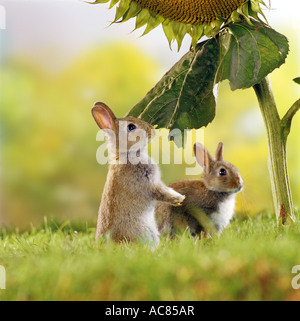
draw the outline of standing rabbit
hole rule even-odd
[[[156,216],[160,233],[174,233],[178,224],[182,223],[189,228],[192,235],[197,235],[202,231],[207,232],[205,228],[194,215],[196,213],[202,213],[203,223],[209,218],[209,224],[213,226],[219,233],[228,225],[234,213],[236,192],[237,193],[243,189],[243,181],[237,168],[233,165],[223,160],[223,143],[219,142],[214,159],[203,145],[199,143],[194,143],[194,152],[197,161],[203,169],[203,174],[201,179],[187,179],[172,183],[169,186],[186,197],[181,207],[175,209],[167,204],[158,204],[156,208]]]
[[[126,117],[121,119],[117,119],[111,109],[103,103],[97,102],[92,109],[92,114],[97,124],[105,133],[108,143],[108,151],[110,159],[110,163],[106,181],[103,192],[99,210],[96,234],[96,241],[101,235],[108,236],[113,240],[118,242],[125,241],[140,241],[154,245],[159,244],[159,234],[155,219],[155,206],[157,201],[166,202],[177,207],[185,199],[181,194],[166,186],[161,182],[159,169],[157,165],[153,163],[147,153],[147,146],[150,140],[154,137],[155,133],[153,127],[143,120],[133,117]]]

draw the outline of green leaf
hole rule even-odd
[[[215,106],[216,104],[213,92],[215,76],[219,63],[219,46],[216,39],[210,39],[198,45],[196,51],[190,51],[177,63],[171,69],[158,83],[129,113],[129,115],[141,118],[153,125],[170,129],[177,128],[181,130],[187,129],[198,128],[206,125],[212,121],[215,115]]]
[[[128,10],[130,5],[130,1],[128,0],[121,0],[117,8],[116,7],[116,12],[114,21],[111,23],[117,22]]]
[[[251,21],[249,17],[248,6],[248,2],[245,2],[241,7],[237,8],[237,12],[244,17],[244,18],[247,22],[247,23],[251,25],[252,24]]]
[[[169,20],[165,20],[162,24],[162,27],[166,37],[169,43],[170,48],[171,46],[172,41],[175,39],[172,26]]]
[[[171,24],[173,31],[174,36],[177,42],[178,51],[179,51],[181,47],[182,41],[187,31],[186,29],[186,25],[185,24],[174,21],[172,21]]]
[[[109,8],[110,9],[114,7],[120,0],[111,0],[111,2]]]
[[[247,23],[233,23],[226,26],[228,32],[224,32],[197,45],[195,50],[189,52],[176,64],[170,70],[144,98],[130,111],[129,115],[141,118],[153,125],[170,129],[177,128],[181,130],[206,126],[215,118],[215,98],[212,92],[215,84],[228,78],[232,90],[251,87],[258,83],[272,71],[284,62],[288,52],[288,41],[284,36],[260,22],[252,21],[252,26]],[[178,33],[177,28],[171,30]],[[168,39],[172,40],[171,32]]]
[[[189,31],[188,32],[192,38],[192,47],[195,48],[196,48],[196,45],[199,40],[203,35],[204,31],[204,26],[202,25],[192,25]]]
[[[138,13],[143,9],[136,3],[131,1],[130,4],[128,11],[125,13],[123,17],[121,22],[124,22],[138,15]]]
[[[261,80],[276,68],[283,64],[289,51],[288,41],[286,37],[262,23],[252,20],[253,27],[245,23],[234,23],[227,26],[229,32],[220,37],[222,62],[219,69],[217,79],[220,81],[225,79],[229,79],[232,90],[251,87]]]
[[[293,79],[294,82],[300,85],[300,77],[297,77]]]
[[[150,12],[146,9],[142,9],[137,16],[136,19],[135,29],[137,29],[143,26],[149,21],[150,17]]]
[[[111,0],[97,0],[93,2],[89,2],[87,3],[93,4],[106,3],[110,1]]]
[[[166,19],[159,15],[155,16],[150,15],[150,17],[147,23],[146,29],[142,35],[143,36],[145,35],[155,28]]]

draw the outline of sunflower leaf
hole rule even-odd
[[[166,19],[164,23],[162,23],[162,27],[165,35],[168,41],[170,48],[172,42],[175,38],[173,31],[173,29],[169,21],[167,20]]]
[[[113,23],[117,22],[128,10],[130,5],[130,1],[128,0],[121,0],[117,8],[116,9],[115,19],[114,19]]]
[[[217,40],[213,38],[199,44],[195,50],[191,51],[184,55],[181,60],[174,65],[171,69],[143,99],[135,106],[130,110],[129,115],[141,118],[153,125],[170,129],[177,128],[181,130],[188,129],[197,128],[205,126],[212,121],[215,115],[215,107],[216,103],[213,93],[215,75],[219,62],[218,50],[219,46]]]
[[[136,19],[135,30],[143,26],[149,21],[150,17],[150,12],[148,10],[144,9],[142,9],[138,14],[136,17]]]
[[[297,77],[293,79],[294,82],[300,85],[300,77]]]
[[[139,5],[134,2],[131,1],[130,4],[129,8],[125,14],[123,15],[121,23],[122,22],[124,22],[138,15],[138,14],[142,9]]]
[[[259,82],[266,76],[276,68],[283,64],[289,51],[288,40],[282,35],[261,22],[252,21],[252,26],[246,23],[247,22],[230,24],[227,27],[230,32],[220,36],[222,63],[218,71],[217,79],[220,81],[226,79],[230,80],[230,86],[232,90],[251,87]]]
[[[94,4],[105,3],[109,2],[111,0],[97,0],[93,2],[89,2],[90,4]]]
[[[215,84],[223,80],[228,79],[232,90],[251,87],[259,82],[268,74],[284,62],[288,52],[288,41],[284,36],[260,22],[252,21],[252,26],[246,22],[240,23],[232,23],[226,26],[227,31],[198,44],[195,49],[184,55],[143,99],[130,111],[129,115],[141,118],[153,125],[170,129],[179,128],[180,130],[198,128],[206,126],[214,119],[216,102],[213,92]]]
[[[110,9],[114,7],[120,0],[111,0],[111,2],[109,8]]]
[[[171,23],[173,31],[174,36],[177,42],[178,50],[179,51],[181,47],[182,41],[185,35],[187,30],[186,29],[186,25],[175,21],[171,21],[170,23]]]
[[[141,35],[143,36],[145,35],[155,28],[166,19],[161,16],[157,16],[159,15],[155,16],[157,17],[150,15],[150,17],[147,24],[146,28],[143,34]]]
[[[203,36],[204,32],[204,26],[202,25],[192,25],[189,31],[188,31],[190,35],[192,38],[192,47],[195,48],[196,48],[196,45],[200,38]]]

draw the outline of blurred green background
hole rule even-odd
[[[7,30],[0,30],[0,91],[0,168],[1,182],[0,227],[9,225],[23,228],[40,223],[45,217],[96,222],[101,193],[106,179],[108,165],[99,165],[96,160],[96,151],[101,143],[96,141],[98,129],[89,111],[96,101],[103,101],[113,109],[118,117],[122,117],[131,108],[151,89],[162,76],[189,48],[189,39],[185,39],[181,52],[170,51],[167,42],[160,28],[143,38],[138,38],[139,33],[129,34],[133,27],[130,22],[104,29],[113,20],[114,10],[108,11],[105,5],[93,6],[75,1],[33,1],[29,2],[15,1],[0,1],[6,10]],[[253,89],[232,92],[227,82],[220,84],[216,119],[205,129],[204,136],[206,146],[213,154],[219,140],[224,142],[224,158],[238,167],[245,182],[245,190],[238,195],[236,212],[240,215],[254,215],[265,210],[273,210],[267,162],[267,150],[265,130]],[[290,53],[285,65],[270,74],[275,97],[281,117],[300,95],[300,87],[291,81],[300,75],[299,52],[299,26],[286,11],[280,11],[280,1],[271,1],[277,11],[266,12],[271,25],[290,39]],[[288,162],[294,205],[300,205],[300,118],[298,114],[294,119],[288,143]],[[185,165],[161,165],[162,178],[166,184],[185,177]],[[285,22],[279,19],[279,10]]]

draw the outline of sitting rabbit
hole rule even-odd
[[[237,193],[243,189],[243,181],[237,168],[233,165],[223,160],[223,143],[219,142],[214,159],[203,145],[199,143],[194,143],[194,153],[197,161],[203,169],[203,174],[201,179],[188,179],[175,182],[168,186],[185,196],[185,199],[181,207],[175,209],[167,204],[158,204],[156,207],[156,218],[158,222],[159,231],[162,233],[169,233],[174,234],[176,231],[176,225],[182,223],[187,227],[189,227],[190,231],[193,236],[200,234],[201,231],[207,232],[202,223],[193,215],[198,212],[204,214],[206,221],[209,217],[209,222],[215,229],[219,233],[228,225],[234,213],[236,192]]]
[[[92,114],[97,124],[105,133],[108,143],[108,150],[110,159],[110,163],[106,181],[103,192],[99,210],[96,234],[96,241],[101,235],[108,236],[113,240],[118,242],[125,241],[139,241],[153,245],[159,244],[159,234],[155,219],[155,206],[157,201],[167,202],[171,205],[178,206],[185,199],[181,194],[166,186],[161,182],[159,169],[157,165],[153,163],[147,153],[147,146],[150,140],[155,134],[153,127],[143,120],[133,117],[126,117],[121,119],[117,119],[111,109],[103,103],[97,102],[92,109]]]

